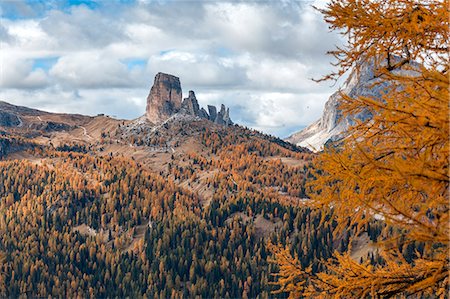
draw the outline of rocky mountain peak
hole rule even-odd
[[[162,73],[158,73],[155,77],[154,83],[147,99],[146,118],[155,125],[160,124],[175,114],[178,113],[206,119],[221,125],[229,125],[233,124],[230,117],[229,108],[227,108],[222,104],[219,113],[215,106],[208,105],[208,109],[209,113],[203,108],[200,107],[196,97],[194,91],[190,90],[187,98],[182,99],[182,91],[180,81],[178,77],[171,75]]]
[[[324,111],[321,118],[304,129],[289,136],[286,140],[299,146],[306,147],[314,151],[322,150],[326,142],[338,140],[344,137],[345,133],[351,125],[355,124],[355,120],[366,120],[372,117],[369,111],[363,110],[357,114],[344,117],[339,107],[342,101],[341,92],[351,97],[358,97],[362,96],[379,99],[387,88],[387,82],[380,83],[376,77],[373,63],[364,63],[353,69],[343,87],[338,91],[331,95],[325,104]]]
[[[158,73],[155,77],[153,85],[147,98],[146,116],[149,121],[155,124],[161,123],[180,110],[182,103],[182,91],[179,78],[175,76],[163,73]]]
[[[216,117],[214,121],[219,124],[223,125],[227,125],[232,124],[231,120],[229,116],[229,108],[226,108],[225,105],[221,104],[221,108]]]
[[[209,105],[207,106],[209,114],[209,119],[213,121],[217,118],[217,110],[215,106]]]
[[[182,111],[190,115],[198,116],[200,109],[198,102],[195,95],[194,91],[190,90],[192,91],[189,91],[189,95],[187,98],[183,99],[182,106]]]

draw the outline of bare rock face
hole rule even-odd
[[[202,118],[209,119],[209,116],[207,111],[203,108],[201,108],[201,110],[199,112],[199,116]]]
[[[323,114],[321,118],[301,131],[293,134],[285,140],[299,146],[306,147],[314,151],[321,151],[328,142],[335,142],[341,140],[347,136],[348,128],[356,123],[356,121],[367,121],[372,118],[371,112],[366,109],[364,109],[354,114],[344,116],[340,108],[342,101],[342,93],[354,98],[363,96],[371,99],[380,100],[390,84],[387,82],[380,82],[375,73],[373,62],[367,62],[359,65],[359,68],[355,68],[351,73],[345,84],[341,90],[331,95],[325,105]],[[392,72],[413,76],[417,74],[413,70],[397,69]],[[409,67],[414,69],[418,69],[420,65],[415,62],[410,62]]]
[[[229,113],[229,108],[226,108],[225,105],[221,104],[221,108],[219,112],[216,112],[216,107],[212,106],[207,106],[210,110],[211,114],[210,115],[210,120],[215,122],[217,124],[221,125],[225,125],[227,126],[233,124],[233,123],[230,118]]]
[[[200,107],[196,98],[194,91],[189,91],[188,97],[182,100],[182,92],[179,78],[172,75],[162,73],[158,73],[155,77],[154,83],[147,99],[146,119],[157,126],[176,114],[185,115],[206,119],[221,125],[229,125],[233,124],[229,115],[229,108],[227,108],[222,104],[219,113],[215,106],[208,105],[209,114],[205,109]]]
[[[226,112],[225,107],[222,103],[221,107],[220,111],[219,111],[215,120],[213,121],[218,124],[223,125],[225,124],[223,118]]]
[[[155,124],[160,124],[176,113],[181,109],[182,101],[182,91],[179,78],[172,75],[162,73],[158,73],[155,77],[154,83],[150,91],[147,101],[146,116],[149,121]]]
[[[209,105],[207,106],[209,113],[209,119],[214,122],[217,117],[217,110],[215,106]]]
[[[372,118],[371,112],[365,110],[353,115],[343,117],[342,112],[339,107],[342,101],[341,92],[351,97],[366,96],[376,99],[380,98],[387,85],[383,84],[375,85],[376,79],[374,73],[373,65],[369,64],[364,64],[358,69],[353,70],[343,88],[331,95],[325,105],[323,114],[321,118],[301,131],[290,136],[286,140],[296,145],[306,147],[313,151],[321,151],[327,142],[339,140],[345,137],[345,133],[349,127],[358,119],[363,121]]]
[[[227,108],[224,114],[223,119],[223,120],[226,125],[230,125],[234,123],[231,120],[229,113],[229,108]]]
[[[189,95],[188,98],[183,99],[181,110],[185,113],[189,115],[198,116],[200,116],[200,111],[201,111],[197,100],[195,95],[194,91],[189,91]]]

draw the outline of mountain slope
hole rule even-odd
[[[355,124],[355,120],[366,120],[372,117],[369,111],[362,111],[353,115],[343,117],[341,109],[339,107],[342,100],[341,92],[351,97],[357,97],[364,96],[374,98],[381,98],[383,92],[386,88],[386,83],[380,84],[374,74],[373,64],[364,64],[353,70],[348,79],[341,90],[333,93],[325,104],[324,111],[321,118],[301,131],[293,134],[286,139],[288,141],[299,146],[306,147],[314,151],[320,151],[328,140],[335,141],[344,137],[347,130],[351,125]]]
[[[281,242],[291,247],[308,264],[330,256],[334,249],[343,250],[341,242],[335,242],[332,236],[333,226],[320,226],[321,212],[302,208],[312,153],[279,139],[231,123],[228,109],[209,106],[209,112],[198,108],[193,91],[179,109],[167,102],[169,98],[151,96],[157,104],[158,123],[149,120],[146,115],[134,120],[118,120],[104,115],[88,116],[52,113],[0,103],[0,194],[0,255],[6,258],[0,269],[0,297],[30,296],[35,297],[61,296],[68,297],[206,297],[211,298],[268,297],[271,291],[267,241]]]
[[[321,214],[301,209],[311,153],[275,138],[237,126],[223,126],[201,118],[177,115],[157,128],[144,119],[129,121],[114,120],[103,116],[81,118],[82,126],[72,121],[79,116],[66,116],[68,126],[59,131],[47,131],[36,125],[28,128],[29,124],[45,123],[47,119],[58,120],[59,115],[38,112],[30,120],[16,108],[11,110],[24,121],[24,126],[4,127],[0,141],[8,141],[7,150],[1,162],[0,210],[4,212],[0,218],[0,253],[7,257],[0,278],[0,296],[15,297],[26,294],[38,297],[61,294],[67,297],[142,297],[233,297],[269,295],[271,288],[266,240],[293,239],[289,246],[299,249],[301,240],[319,240],[301,252],[308,263],[317,258],[330,256],[335,247],[330,239],[332,227],[319,227]]]

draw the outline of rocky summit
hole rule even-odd
[[[194,92],[191,89],[187,98],[182,99],[182,91],[180,81],[178,77],[168,74],[162,73],[158,73],[155,77],[154,83],[150,91],[147,101],[146,116],[147,120],[156,125],[161,124],[175,114],[187,115],[201,118],[209,120],[217,124],[224,125],[229,125],[233,124],[229,114],[229,108],[227,108],[222,104],[219,113],[215,106],[208,105],[209,114],[204,108],[200,108]]]
[[[154,83],[150,91],[147,101],[146,116],[149,121],[155,124],[161,123],[180,110],[182,102],[182,91],[179,78],[175,76],[163,73],[158,73],[155,77]]]

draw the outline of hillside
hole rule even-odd
[[[223,108],[214,115],[215,109],[181,109],[197,106],[193,91],[188,98],[191,104],[169,112],[162,104],[167,118],[158,123],[150,121],[146,115],[134,120],[120,120],[101,115],[95,117],[52,113],[1,103],[1,146],[0,226],[3,236],[0,242],[0,253],[5,257],[0,282],[1,295],[14,297],[25,295],[42,297],[51,295],[109,297],[170,297],[269,297],[274,267],[268,263],[267,240],[284,243],[301,256],[305,265],[330,256],[335,249],[343,250],[347,247],[340,237],[334,242],[332,226],[320,226],[321,213],[302,208],[305,197],[305,183],[310,178],[309,167],[314,154],[279,139],[230,123],[229,110]]]
[[[128,135],[120,139],[120,130],[107,134],[99,124],[123,126],[122,122],[104,117],[81,118],[83,126],[73,123],[68,131],[51,131],[23,128],[32,122],[15,110],[24,123],[23,127],[3,128],[2,144],[11,141],[1,163],[2,199],[0,208],[4,213],[0,223],[3,234],[0,249],[6,256],[4,284],[2,293],[8,296],[64,294],[71,296],[167,296],[171,294],[208,297],[239,297],[243,295],[269,294],[270,267],[267,261],[266,239],[292,239],[293,249],[306,240],[318,240],[303,253],[306,263],[315,257],[327,257],[333,251],[330,227],[318,228],[320,215],[300,208],[311,154],[274,138],[240,127],[206,126],[206,120],[189,120],[189,127],[181,120],[169,123],[157,135],[166,137],[173,147],[133,142]],[[65,117],[65,122],[56,115],[34,112],[45,122],[50,119],[69,125],[73,117]],[[33,123],[40,124],[40,120],[32,119]]]
[[[0,240],[0,252],[5,258],[0,284],[1,295],[16,297],[24,294],[41,297],[52,295],[108,297],[142,296],[153,297],[268,297],[271,290],[272,273],[277,270],[269,261],[268,242],[285,244],[300,257],[304,265],[313,265],[313,271],[321,270],[318,259],[330,257],[335,250],[344,251],[349,247],[351,230],[334,237],[334,224],[321,225],[322,213],[304,207],[307,181],[312,179],[311,162],[316,154],[276,138],[232,123],[229,110],[222,106],[218,113],[213,105],[207,111],[199,107],[193,91],[182,101],[181,86],[177,77],[158,73],[148,99],[147,114],[134,120],[118,120],[105,115],[91,116],[51,113],[1,102],[0,151],[1,176],[0,227],[4,237]],[[374,258],[375,248],[370,245],[380,232],[379,224],[374,223],[370,234],[354,240],[357,244],[351,254],[358,259]]]

